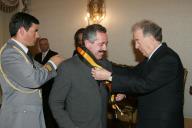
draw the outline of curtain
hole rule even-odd
[[[7,13],[13,12],[16,8],[17,10],[17,8],[19,4],[19,0],[0,0],[0,10]]]

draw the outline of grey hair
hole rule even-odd
[[[137,23],[133,25],[132,30],[132,32],[137,31],[135,30],[141,29],[143,31],[143,35],[145,36],[150,35],[152,35],[156,40],[161,42],[162,40],[162,28],[160,26],[153,22],[148,20],[143,20],[139,22],[137,22]]]
[[[96,39],[96,32],[101,32],[106,33],[107,32],[106,28],[99,24],[93,24],[88,26],[87,26],[84,31],[83,34],[83,44],[84,46],[84,41],[87,40],[88,40],[92,43],[94,43],[94,42]]]

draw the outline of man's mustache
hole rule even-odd
[[[98,52],[105,53],[107,52],[105,50],[101,50]]]

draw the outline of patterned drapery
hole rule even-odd
[[[4,12],[9,13],[15,10],[15,8],[16,10],[19,4],[19,0],[0,0],[0,10]]]

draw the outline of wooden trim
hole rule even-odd
[[[185,128],[192,128],[192,118],[185,118],[184,120]]]

